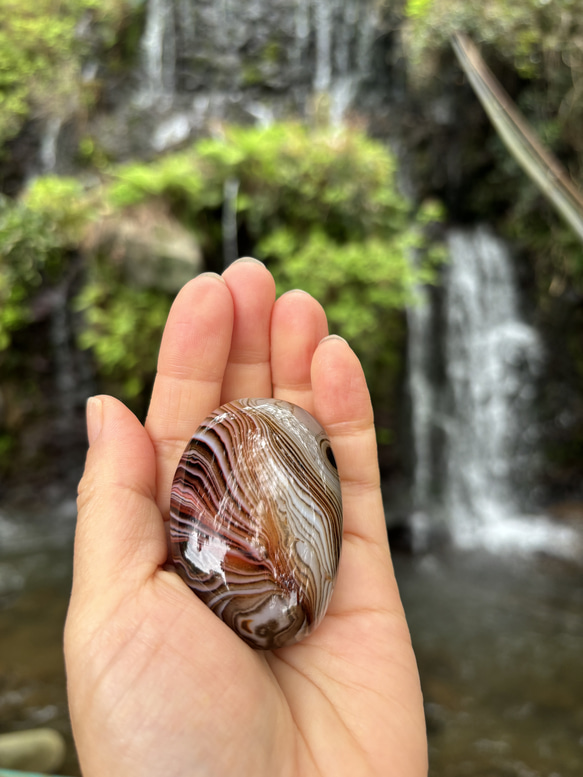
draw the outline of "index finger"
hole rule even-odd
[[[179,460],[188,441],[203,419],[220,404],[222,382],[230,350],[233,325],[233,301],[227,285],[221,277],[212,273],[206,273],[190,281],[179,293],[170,311],[160,347],[157,372],[146,422],[146,428],[155,447],[157,462],[157,503],[162,513],[167,517],[172,479]]]

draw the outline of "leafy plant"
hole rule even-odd
[[[172,300],[162,289],[135,287],[119,258],[98,246],[87,252],[86,230],[97,214],[119,211],[128,215],[138,206],[158,203],[195,232],[203,248],[207,268],[222,268],[222,213],[227,181],[237,181],[236,219],[241,246],[267,262],[281,291],[302,286],[325,305],[333,330],[348,338],[359,353],[379,398],[385,398],[398,373],[403,334],[402,311],[414,298],[416,284],[433,281],[436,264],[444,258],[441,250],[430,248],[424,233],[425,223],[441,219],[441,212],[434,203],[416,211],[396,189],[396,163],[389,149],[355,129],[309,129],[296,123],[282,123],[266,128],[224,127],[220,135],[200,140],[191,147],[146,163],[138,162],[106,168],[103,186],[87,190],[77,179],[48,176],[37,180],[18,203],[5,201],[4,233],[0,229],[4,297],[11,302],[3,307],[4,346],[9,342],[8,331],[27,322],[31,291],[47,280],[50,267],[58,275],[65,265],[70,251],[82,249],[85,259],[85,279],[74,305],[83,322],[78,344],[92,352],[98,372],[107,383],[126,398],[136,398],[153,379],[158,341]]]
[[[184,222],[196,230],[206,250],[207,264],[214,269],[221,265],[221,211],[226,181],[237,181],[237,226],[250,251],[268,263],[282,292],[295,286],[307,289],[325,305],[333,329],[351,340],[364,362],[372,383],[380,388],[397,375],[403,330],[399,312],[413,300],[416,284],[433,281],[436,264],[443,260],[443,251],[430,248],[424,236],[424,225],[443,216],[434,203],[416,212],[396,188],[396,162],[389,149],[353,128],[311,130],[301,124],[283,123],[264,128],[224,127],[218,136],[202,139],[190,148],[146,164],[136,163],[111,169],[106,199],[117,208],[155,198],[165,198]]]
[[[92,199],[87,197],[80,182],[72,178],[48,177],[36,179],[18,202],[5,197],[0,198],[0,352],[10,345],[12,332],[28,323],[31,319],[30,299],[36,290],[57,281],[66,267],[69,250],[78,244],[84,226],[92,215]]]
[[[132,401],[148,386],[155,371],[157,355],[157,345],[169,311],[171,301],[169,296],[150,289],[139,289],[128,287],[114,273],[111,268],[101,267],[101,273],[94,272],[75,301],[75,309],[84,315],[85,327],[79,338],[80,347],[92,351],[102,376],[114,391]]]
[[[24,3],[19,0],[0,0],[0,124],[0,147],[18,132],[28,117],[68,116],[83,105],[87,89],[81,76],[82,63],[91,46],[89,38],[81,33],[83,20],[91,19],[94,23],[92,28],[94,36],[106,42],[111,38],[111,32],[119,23],[127,7],[127,3],[114,0],[62,0],[56,5],[52,0],[37,0],[33,3]]]
[[[565,64],[572,72],[575,86],[581,77],[583,25],[580,2],[576,0],[556,0],[552,2],[520,0],[510,3],[505,0],[491,0],[487,3],[467,3],[462,0],[408,0],[406,6],[407,25],[406,36],[409,51],[417,67],[421,67],[433,51],[447,44],[452,35],[464,32],[472,36],[476,43],[484,43],[495,48],[498,53],[512,63],[523,78],[541,77],[555,78],[561,70],[561,64]],[[557,55],[562,59],[562,63],[556,59]]]
[[[31,317],[28,301],[33,290],[40,287],[47,270],[55,270],[60,260],[58,252],[60,245],[59,237],[51,232],[43,215],[28,209],[20,204],[13,204],[6,198],[1,198],[0,206],[0,351],[6,349],[10,344],[12,332],[28,323]]]

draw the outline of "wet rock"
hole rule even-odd
[[[577,523],[583,527],[583,501],[573,500],[564,500],[553,504],[547,508],[549,515],[556,520],[571,523]]]
[[[0,734],[0,768],[40,772],[48,773],[58,771],[64,761],[66,749],[64,739],[60,733],[53,729],[45,728]]]
[[[89,254],[107,254],[112,262],[121,266],[128,282],[140,288],[157,288],[174,294],[189,280],[201,271],[202,259],[200,248],[193,234],[167,213],[159,203],[147,203],[108,217],[92,225],[84,242],[84,250]]]

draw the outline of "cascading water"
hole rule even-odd
[[[156,101],[161,100],[166,103],[170,103],[173,97],[175,81],[176,40],[173,4],[165,0],[149,0],[148,4],[145,30],[141,41],[144,76],[143,87],[140,97],[144,107],[148,107]]]
[[[446,525],[454,541],[461,546],[480,544],[495,548],[509,544],[536,547],[548,544],[549,530],[543,517],[519,518],[526,508],[525,489],[536,465],[537,426],[533,416],[536,383],[544,356],[537,332],[522,320],[510,254],[505,244],[484,226],[470,230],[451,230],[448,237],[449,262],[444,269],[440,315],[431,304],[427,290],[422,304],[409,310],[409,382],[415,455],[413,524],[425,529],[439,521]],[[570,539],[564,531],[553,528],[553,542],[568,546]]]
[[[325,95],[328,115],[332,124],[339,124],[358,96],[359,87],[370,73],[373,48],[379,25],[379,8],[373,0],[295,0],[294,4],[281,0],[255,0],[251,3],[239,4],[231,0],[147,0],[144,32],[141,41],[141,77],[132,103],[151,128],[150,146],[159,152],[183,141],[194,131],[217,119],[241,121],[255,118],[262,122],[293,114],[306,115],[313,107],[313,97]]]
[[[446,272],[445,291],[445,315],[447,339],[445,344],[447,421],[445,429],[448,450],[443,502],[460,539],[479,526],[520,512],[519,487],[532,462],[536,433],[531,411],[535,393],[534,384],[541,361],[541,346],[536,331],[521,320],[510,256],[505,244],[485,229],[481,228],[472,232],[452,231],[449,236],[450,264]]]
[[[336,3],[331,0],[314,0],[314,29],[316,44],[316,57],[313,89],[316,94],[325,93],[330,96],[330,119],[333,124],[340,124],[356,96],[359,84],[364,80],[370,66],[370,53],[378,20],[373,7],[362,17],[362,4],[354,0],[346,0],[342,3]]]
[[[47,120],[44,132],[42,136],[39,155],[40,157],[40,168],[42,173],[51,173],[55,171],[57,165],[58,151],[58,141],[63,122],[62,118],[58,117],[52,117]]]

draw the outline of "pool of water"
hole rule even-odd
[[[426,706],[430,752],[430,777],[581,777],[583,773],[583,566],[539,555],[533,557],[497,556],[483,552],[451,552],[419,558],[395,558],[395,566],[419,664]]]
[[[67,742],[67,757],[61,773],[75,777],[80,774],[69,723],[62,644],[63,629],[71,584],[74,505],[67,503],[54,512],[12,515],[0,512],[0,733],[47,726],[60,730]]]
[[[583,567],[574,562],[538,555],[445,550],[420,556],[395,555],[395,566],[421,673],[426,706],[430,753],[430,777],[581,777],[583,773]],[[62,633],[70,588],[72,557],[73,507],[34,519],[0,515],[0,732],[48,725],[62,731],[68,742],[68,756],[61,773],[75,777],[80,774],[68,721],[62,648]]]

